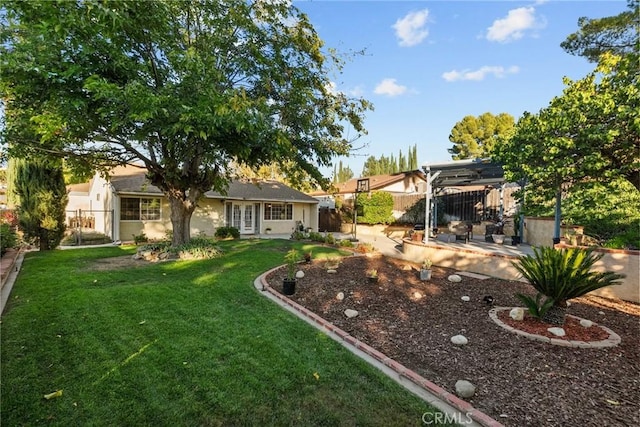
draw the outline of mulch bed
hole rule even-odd
[[[567,348],[531,340],[503,329],[489,318],[490,306],[482,300],[491,295],[496,306],[522,306],[515,294],[519,292],[533,294],[533,288],[524,283],[491,278],[484,280],[463,276],[460,283],[449,282],[447,278],[454,270],[434,266],[431,281],[421,282],[418,274],[419,264],[378,256],[344,258],[334,274],[328,274],[322,261],[299,265],[306,277],[299,280],[292,299],[362,341],[451,392],[457,380],[466,379],[476,385],[476,394],[466,401],[507,426],[602,426],[607,425],[634,426],[640,424],[640,305],[591,296],[574,299],[567,313],[607,326],[622,337],[621,345],[600,349]],[[280,268],[266,278],[274,289],[281,291],[285,270]],[[450,341],[451,336],[463,334],[470,342],[464,346],[455,346]],[[378,270],[379,281],[375,285],[368,282],[366,272],[372,269]],[[349,308],[359,311],[358,317],[348,319],[343,312]],[[345,294],[342,302],[335,297],[341,292]],[[465,295],[471,297],[468,303],[460,299]]]

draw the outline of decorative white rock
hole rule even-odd
[[[468,398],[472,397],[475,393],[475,386],[471,382],[464,380],[458,380],[455,384],[455,389],[457,395],[463,398]]]
[[[416,291],[415,293],[414,291],[413,297],[416,299],[421,299],[423,296],[420,292]]]
[[[344,312],[345,316],[348,318],[353,318],[359,315],[358,311],[351,309],[346,309]]]
[[[585,319],[581,319],[580,321],[580,325],[586,328],[593,326],[593,322],[589,320]]]
[[[461,282],[462,280],[461,276],[456,274],[451,274],[453,275],[448,276],[448,281],[452,282],[457,283]]]
[[[339,292],[336,297],[337,300],[340,301],[344,300],[345,297],[344,292]]]
[[[522,321],[524,317],[524,309],[519,307],[517,307],[510,310],[509,316],[514,320],[518,321]]]
[[[296,278],[300,279],[304,277],[305,273],[301,270],[300,270],[296,272]]]
[[[468,343],[468,339],[462,335],[456,335],[452,337],[451,338],[451,342],[456,345],[465,345]]]
[[[328,269],[327,272],[329,274],[335,274],[338,272],[334,269]]]
[[[556,336],[557,336],[561,337],[566,335],[565,331],[563,328],[557,327],[551,327],[553,328],[548,328],[547,331]]]
[[[462,296],[461,299],[463,301],[468,302],[470,301],[470,297],[468,296]]]

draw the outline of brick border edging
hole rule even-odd
[[[0,289],[4,288],[5,285],[9,277],[13,270],[17,260],[21,252],[19,249],[9,248],[5,254],[0,260],[0,271],[1,269],[0,278],[1,276],[0,285]]]
[[[262,274],[255,280],[254,285],[260,291],[267,292],[274,297],[311,321],[318,329],[332,333],[342,340],[343,344],[351,346],[361,351],[392,370],[398,374],[400,378],[405,378],[429,394],[435,396],[459,411],[466,414],[484,427],[504,427],[504,425],[482,412],[478,410],[465,401],[425,378],[370,346],[362,342],[336,326],[270,287],[266,280],[266,276],[283,266],[278,266]]]
[[[565,340],[558,338],[552,338],[527,332],[511,327],[500,320],[496,314],[500,311],[510,310],[514,307],[495,307],[489,311],[489,317],[497,324],[507,331],[523,336],[528,339],[565,347],[586,348],[603,348],[616,346],[621,343],[621,338],[617,333],[606,327],[593,322],[592,327],[599,327],[609,334],[609,338],[599,341],[589,342],[570,340]],[[584,320],[580,317],[567,314],[566,315],[579,320]]]

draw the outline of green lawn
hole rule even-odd
[[[289,248],[307,248],[304,243],[276,240],[240,241],[223,242],[225,256],[213,260],[168,262],[128,268],[97,270],[96,260],[134,254],[134,247],[114,247],[27,254],[1,323],[1,419],[3,425],[203,425],[374,425],[389,426],[422,425],[422,414],[433,409],[332,340],[263,297],[253,288],[253,280],[261,273],[280,263]],[[63,396],[46,401],[43,395],[63,389]],[[329,248],[313,247],[314,257],[329,252]]]

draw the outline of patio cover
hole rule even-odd
[[[486,186],[494,186],[498,187],[504,183],[504,172],[501,165],[493,162],[489,159],[477,159],[462,160],[438,163],[426,163],[422,166],[427,176],[432,176],[439,171],[440,173],[431,184],[432,188],[471,186],[479,185]]]

